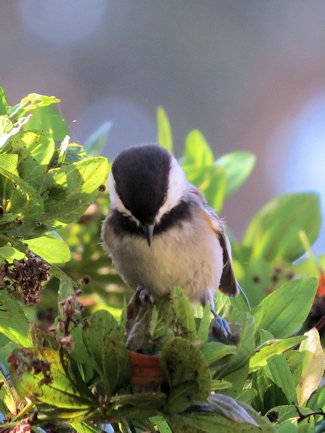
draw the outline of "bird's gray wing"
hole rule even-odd
[[[220,290],[230,296],[235,296],[239,294],[240,290],[239,285],[236,279],[232,263],[231,248],[229,240],[224,230],[224,225],[222,220],[212,208],[208,204],[200,191],[195,186],[191,185],[188,192],[195,197],[195,199],[200,205],[214,232],[218,239],[223,252],[223,271],[220,283]]]

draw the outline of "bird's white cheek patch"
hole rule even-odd
[[[181,200],[183,196],[186,189],[187,181],[184,173],[182,169],[175,158],[172,157],[170,170],[169,173],[169,178],[167,194],[166,200],[158,212],[156,218],[157,223],[161,220],[162,216],[167,213],[178,204]]]

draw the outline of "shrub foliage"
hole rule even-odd
[[[100,247],[100,224],[109,204],[105,186],[110,166],[106,158],[97,156],[109,130],[108,124],[95,132],[85,147],[70,141],[68,128],[56,107],[59,99],[31,93],[14,106],[9,106],[4,90],[0,89],[0,409],[2,420],[0,431],[64,431],[68,428],[87,433],[94,433],[109,424],[122,433],[146,431],[204,433],[221,432],[324,432],[325,389],[322,385],[325,363],[320,335],[324,322],[314,314],[321,302],[324,256],[314,256],[310,246],[318,237],[321,221],[319,199],[314,192],[287,194],[273,199],[256,214],[246,229],[242,242],[232,240],[235,269],[243,290],[237,298],[231,299],[218,293],[216,301],[219,313],[229,321],[239,341],[234,345],[224,345],[211,336],[211,315],[208,307],[192,306],[180,287],[175,287],[167,298],[162,298],[149,308],[140,307],[136,312],[145,351],[158,361],[158,372],[134,367],[126,338],[129,338],[125,304],[131,296]],[[190,181],[199,187],[213,207],[220,213],[225,199],[241,186],[252,172],[255,162],[254,155],[246,152],[233,152],[216,158],[201,131],[193,130],[187,135],[181,163]],[[173,152],[173,137],[168,117],[162,108],[157,109],[157,141]],[[152,384],[140,382],[152,372]],[[315,327],[310,326],[312,308]]]

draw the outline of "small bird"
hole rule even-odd
[[[199,190],[187,181],[185,174],[178,162],[167,150],[155,143],[131,147],[121,152],[113,162],[108,182],[111,206],[109,213],[102,226],[102,235],[104,246],[110,252],[114,266],[130,288],[148,293],[154,297],[166,294],[175,286],[180,286],[192,302],[210,303],[212,311],[223,334],[230,334],[229,324],[215,314],[214,295],[218,288],[229,296],[238,295],[238,286],[232,266],[230,244],[224,230],[223,222],[207,203]]]

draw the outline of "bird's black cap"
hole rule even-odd
[[[141,224],[152,224],[155,217],[159,209],[163,204],[167,196],[169,178],[169,174],[171,163],[171,156],[165,149],[158,145],[152,144],[135,146],[122,151],[116,158],[112,166],[112,171],[115,182],[115,188],[117,193],[124,205]]]

